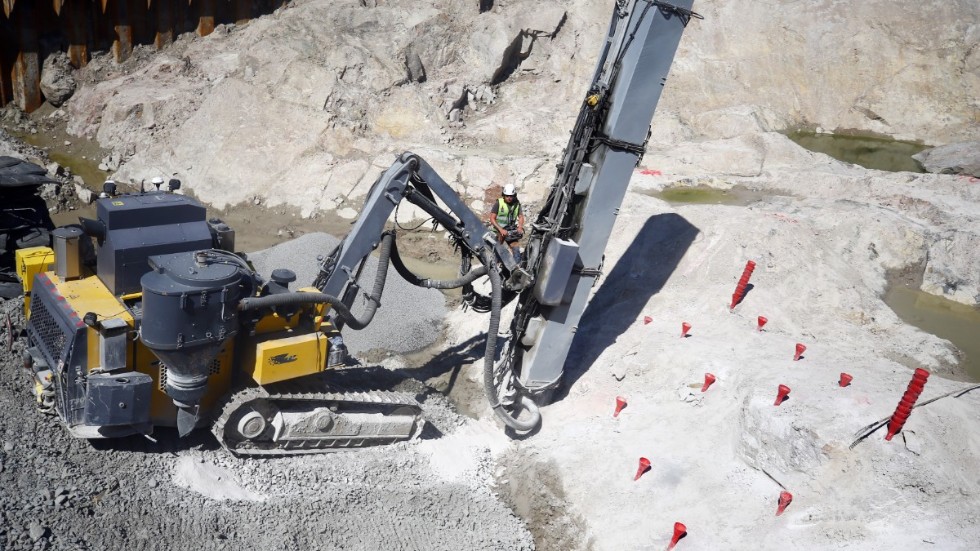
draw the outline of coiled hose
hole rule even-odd
[[[532,430],[540,424],[541,418],[540,412],[536,404],[526,395],[519,395],[519,406],[529,412],[530,416],[527,421],[522,421],[508,413],[498,399],[494,372],[497,335],[500,321],[502,305],[502,284],[500,274],[495,270],[488,270],[492,290],[491,299],[490,321],[488,329],[484,365],[484,390],[490,405],[496,415],[508,426],[520,432],[527,432]],[[487,262],[483,261],[486,267]]]
[[[521,421],[508,413],[498,399],[494,373],[496,350],[496,342],[503,302],[503,292],[500,274],[495,270],[489,270],[484,257],[483,265],[454,280],[431,280],[419,277],[408,269],[403,263],[397,250],[397,245],[393,243],[391,250],[391,261],[398,273],[408,282],[417,286],[440,289],[458,288],[471,283],[483,275],[489,275],[492,288],[490,318],[484,362],[484,388],[487,399],[495,414],[508,426],[520,432],[528,432],[537,427],[541,420],[540,412],[536,404],[527,395],[521,395],[519,406],[529,412],[530,416],[527,421]]]

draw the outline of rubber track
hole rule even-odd
[[[259,456],[268,457],[325,453],[347,449],[388,444],[418,438],[424,427],[424,421],[421,417],[421,407],[412,394],[382,391],[311,392],[308,384],[296,384],[292,385],[279,383],[272,394],[262,387],[248,388],[235,393],[228,398],[212,426],[212,432],[225,449],[238,456]],[[231,446],[226,440],[224,430],[227,422],[238,408],[255,399],[265,399],[276,401],[340,402],[366,404],[383,404],[387,406],[402,406],[417,409],[415,431],[406,437],[375,438],[366,439],[350,438],[331,440],[316,439],[307,442],[295,441],[286,442],[286,447],[262,448],[252,446],[250,442],[243,441]],[[295,390],[284,393],[291,385]]]

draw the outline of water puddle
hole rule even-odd
[[[435,280],[451,280],[460,277],[460,266],[458,258],[451,258],[447,260],[440,258],[435,260],[429,259],[415,258],[407,255],[413,253],[410,251],[401,251],[400,248],[401,258],[406,267],[417,276]],[[452,290],[456,296],[461,293],[457,290]],[[479,266],[478,262],[474,261],[474,266]]]
[[[66,133],[64,121],[52,122],[45,117],[53,108],[46,104],[33,115],[38,122],[38,132],[34,134],[8,129],[12,135],[28,144],[46,151],[50,160],[70,169],[72,174],[80,176],[85,182],[87,188],[97,193],[102,191],[102,184],[109,177],[109,173],[98,168],[104,153],[96,141],[81,137],[71,136]]]
[[[69,154],[53,150],[48,151],[49,158],[60,165],[69,168],[72,174],[79,176],[84,180],[87,188],[95,192],[102,192],[102,184],[109,177],[109,173],[98,169],[99,161]]]
[[[774,196],[771,193],[753,190],[740,186],[736,186],[730,189],[720,189],[701,185],[703,186],[671,186],[660,191],[648,190],[641,193],[669,202],[673,204],[710,204],[740,206],[747,206]]]
[[[980,309],[956,302],[899,284],[891,286],[885,294],[884,301],[903,321],[951,342],[967,356],[960,365],[972,381],[980,382],[980,315]]]
[[[879,138],[796,131],[787,133],[788,137],[800,146],[812,151],[826,154],[838,160],[858,165],[870,169],[897,172],[902,171],[920,173],[926,172],[912,156],[929,147],[925,145]]]

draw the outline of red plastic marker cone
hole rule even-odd
[[[778,393],[774,405],[779,406],[787,397],[791,390],[788,386],[780,384],[778,388]]]
[[[614,417],[618,417],[621,411],[627,406],[627,399],[621,396],[616,396],[616,406],[614,414]]]
[[[705,373],[705,378],[704,383],[701,389],[702,393],[706,391],[716,380],[716,378],[713,374],[709,373]]]
[[[780,516],[791,503],[793,498],[792,494],[786,491],[782,491],[779,496],[778,505],[776,516]]]
[[[765,326],[768,321],[767,317],[762,316],[758,316],[757,323],[757,330],[761,332],[763,327]]]
[[[682,330],[681,337],[683,338],[687,336],[691,328],[691,324],[687,322],[683,322],[682,325]]]
[[[642,456],[639,460],[639,464],[638,469],[634,478],[634,482],[637,480],[650,469],[651,465],[650,460]]]
[[[845,387],[849,386],[853,378],[850,374],[844,373],[840,373],[839,386],[841,387]]]
[[[891,418],[888,424],[888,432],[885,439],[890,441],[895,434],[899,433],[910,415],[915,403],[920,395],[929,376],[929,371],[920,368],[915,370],[913,377],[908,386],[906,391]]]
[[[643,321],[644,325],[647,325],[652,322],[652,317],[648,316],[644,316]]]
[[[794,361],[799,361],[806,349],[806,346],[801,343],[796,343],[795,350]]]
[[[730,311],[734,310],[735,306],[744,298],[749,280],[756,266],[755,262],[750,260],[746,264],[741,277],[732,296],[732,300],[730,306]]]
[[[674,532],[670,543],[666,551],[671,551],[675,546],[681,538],[685,537],[687,533],[686,526],[678,521],[674,525]]]

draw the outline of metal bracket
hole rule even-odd
[[[673,5],[669,3],[656,0],[643,0],[657,7],[665,19],[669,19],[673,15],[677,15],[681,20],[684,27],[686,27],[692,17],[693,18],[704,20],[704,16],[690,10]]]

